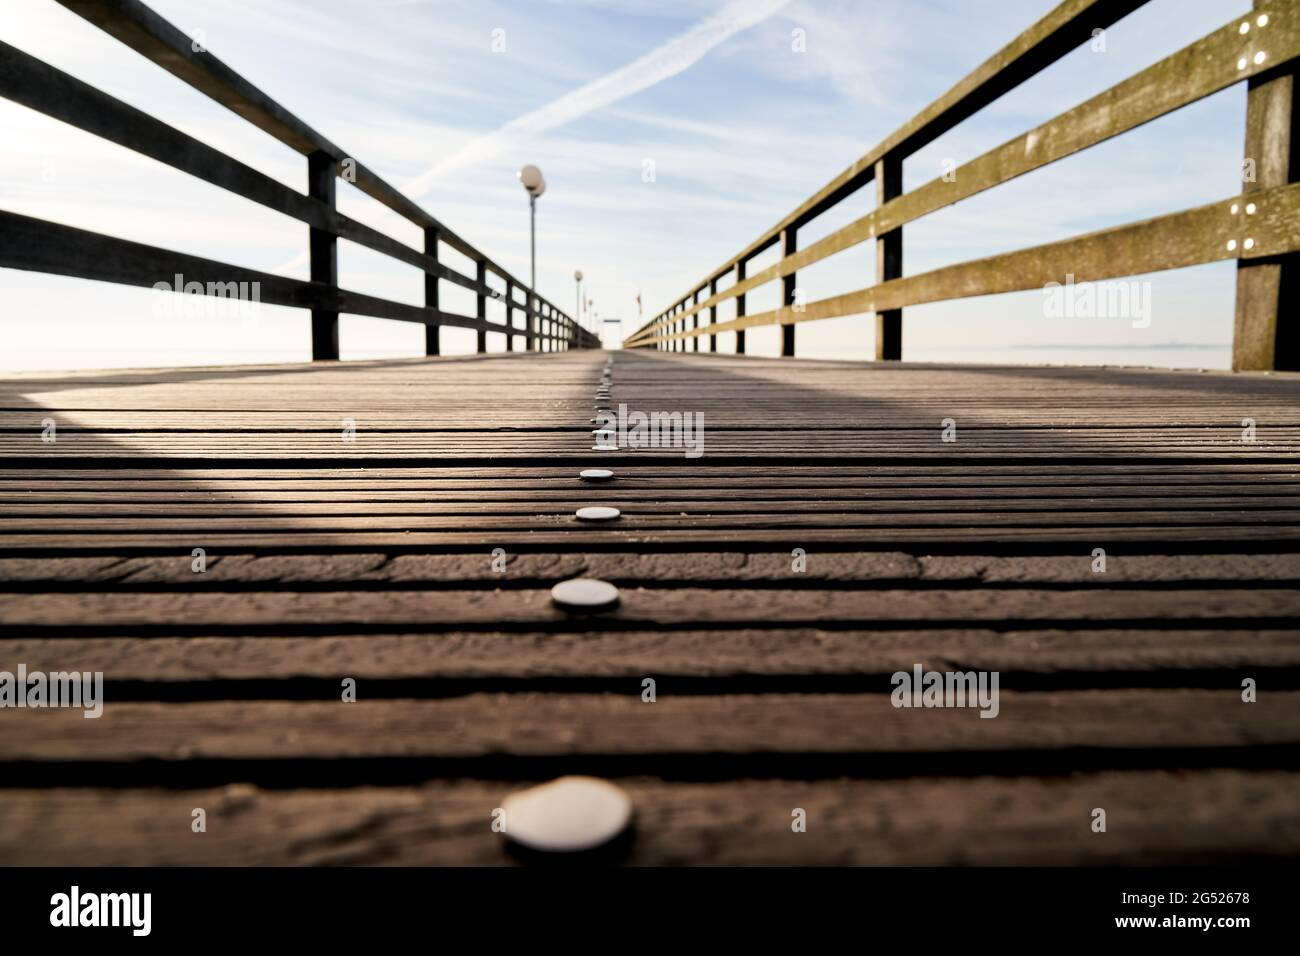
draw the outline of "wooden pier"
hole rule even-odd
[[[0,267],[155,289],[179,276],[205,290],[258,288],[260,302],[310,313],[312,365],[16,374],[0,380],[0,864],[504,864],[520,860],[492,824],[511,791],[573,773],[611,779],[631,795],[635,826],[597,859],[641,864],[1135,864],[1258,861],[1300,854],[1300,239],[1296,64],[1300,59],[1300,2],[1267,0],[1103,92],[906,192],[902,165],[926,145],[1143,6],[1143,0],[1065,0],[640,327],[610,353],[589,328],[138,0],[58,0],[79,16],[303,157],[303,192],[25,52],[0,41],[0,96],[298,221],[310,263],[309,280],[246,268],[0,209]],[[903,269],[907,225],[1240,84],[1247,90],[1241,190],[1212,203],[918,274]],[[926,303],[1108,280],[1225,261],[1236,263],[1232,372],[904,364],[904,310]],[[350,291],[338,276],[339,239],[395,259],[423,274],[421,304]],[[423,325],[422,358],[339,363],[341,314]],[[811,362],[795,357],[800,323],[860,314],[877,362]],[[17,705],[16,672],[103,674],[103,712]],[[898,707],[900,679],[933,673],[997,679],[989,706]],[[868,241],[877,252],[872,284],[809,302],[798,280],[813,265]],[[419,249],[338,211],[340,177],[416,227]],[[618,604],[584,614],[555,603],[551,588],[579,576],[616,585]],[[871,184],[876,206],[828,233],[814,221]],[[747,329],[780,326],[782,359],[742,355]],[[623,424],[667,415],[669,444],[639,447]],[[442,356],[441,327],[474,330],[475,355]],[[473,293],[472,316],[444,308],[444,283]],[[779,305],[753,313],[747,293],[780,281]],[[674,441],[673,415],[697,423],[690,449]],[[593,524],[575,513],[592,505],[619,509],[617,519]],[[595,437],[600,407],[615,415],[613,435]],[[587,468],[612,469],[609,482],[582,481]]]

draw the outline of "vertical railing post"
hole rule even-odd
[[[436,273],[426,272],[424,276],[425,306],[436,310],[440,309],[440,279]],[[425,356],[436,356],[440,354],[440,325],[425,325]],[[437,227],[425,227],[425,253],[437,262],[440,233]]]
[[[309,232],[310,277],[313,282],[323,283],[333,289],[338,289],[337,238],[330,232],[312,227]],[[339,359],[339,313],[333,309],[313,306],[311,317],[311,337],[312,357],[314,361]],[[326,204],[332,209],[336,207],[336,162],[333,157],[323,151],[315,151],[308,155],[308,192],[311,197]]]
[[[793,306],[795,302],[797,274],[792,272],[782,277],[782,305],[788,308]],[[795,253],[797,246],[797,229],[793,225],[783,230],[781,236],[782,258],[789,257]],[[782,327],[782,357],[795,357],[795,325],[785,323]]]
[[[538,351],[538,344],[536,338],[535,305],[533,290],[529,287],[525,292],[525,329],[526,351]]]
[[[745,354],[745,330],[736,330],[736,355]],[[736,317],[739,318],[745,315],[746,305],[746,294],[742,293],[736,297]],[[737,262],[735,269],[736,283],[744,281],[746,274],[746,262],[742,260]]]
[[[693,351],[700,352],[700,337],[698,334],[692,337],[693,347]],[[693,308],[698,305],[700,300],[699,296],[702,289],[697,289],[692,298],[691,303]],[[697,310],[693,316],[693,329],[698,331],[700,324],[700,318],[699,313]]]
[[[1300,253],[1291,253],[1265,260],[1238,260],[1232,364],[1233,371],[1300,370]],[[1297,72],[1293,67],[1283,74],[1248,80],[1245,153],[1243,195],[1296,182],[1300,175],[1300,130],[1297,123]],[[1243,214],[1242,219],[1248,234],[1250,219]],[[1269,4],[1256,0],[1254,7],[1258,10]],[[1253,166],[1254,177],[1247,175]]]
[[[901,360],[902,326],[902,309],[897,308],[877,311],[876,322],[875,355],[877,360]],[[876,284],[902,277],[902,226],[876,237]],[[874,176],[877,188],[877,209],[903,193],[902,158],[893,154],[887,154],[875,163]]]
[[[717,305],[715,304],[709,307],[709,322],[710,326],[716,325],[717,319]],[[709,336],[709,353],[717,353],[717,334],[712,332]],[[713,278],[709,284],[709,295],[711,299],[717,292],[717,278]]]
[[[506,334],[505,350],[508,352],[513,352],[513,333],[514,327],[513,323],[514,301],[514,285],[512,281],[508,279],[506,281],[506,296],[505,300],[506,304],[505,314]]]
[[[486,322],[487,315],[486,308],[487,295],[484,289],[487,279],[487,265],[485,260],[481,259],[476,262],[476,280],[480,287],[477,293],[477,302],[476,317],[481,321]],[[476,339],[476,350],[479,355],[487,352],[487,333],[485,329],[478,329]]]

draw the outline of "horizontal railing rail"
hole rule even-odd
[[[903,307],[931,302],[1039,288],[1054,282],[1101,280],[1232,259],[1239,263],[1233,355],[1234,369],[1300,368],[1300,336],[1294,302],[1300,286],[1300,208],[1294,90],[1296,61],[1300,53],[1300,4],[1295,0],[1256,0],[1255,9],[1091,99],[908,193],[902,191],[902,163],[905,158],[1147,1],[1066,0],[731,259],[627,338],[624,346],[699,350],[703,336],[715,352],[719,333],[735,332],[737,353],[745,352],[744,330],[769,324],[782,327],[782,355],[793,356],[797,323],[875,311],[877,359],[901,359]],[[905,224],[1117,136],[1240,82],[1248,83],[1247,134],[1242,193],[1210,205],[1038,247],[957,264],[914,276],[902,276],[902,229]],[[876,242],[877,274],[874,286],[812,302],[799,301],[797,271],[872,239]],[[874,180],[878,199],[874,210],[801,250],[796,243],[798,229]],[[783,284],[780,307],[746,315],[745,293],[780,278]],[[748,276],[747,263],[779,242],[782,255],[776,263]],[[736,319],[717,322],[717,305],[735,298]],[[720,292],[717,285],[730,275],[736,282]]]
[[[600,347],[599,338],[378,176],[241,77],[182,31],[137,0],[57,0],[65,6],[308,159],[308,192],[303,194],[187,134],[6,43],[0,42],[0,96],[158,161],[308,225],[311,281],[287,278],[0,210],[0,266],[153,288],[179,273],[203,289],[258,282],[259,302],[312,310],[312,359],[337,360],[339,313],[419,323],[426,327],[425,353],[441,353],[440,328],[444,326],[476,330],[478,352],[486,352],[488,333],[504,334],[508,352],[519,335],[529,350]],[[425,305],[417,306],[339,288],[336,243],[341,237],[421,270],[425,275]],[[417,250],[336,210],[336,184],[340,177],[424,230],[424,250]],[[472,291],[478,299],[475,317],[459,315],[440,308],[441,280]],[[475,276],[465,276],[439,261],[439,243],[474,261]],[[487,300],[505,302],[505,323],[487,321]],[[504,292],[489,285],[488,272],[505,282]]]

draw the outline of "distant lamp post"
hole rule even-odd
[[[583,278],[583,274],[581,270],[575,270],[574,277],[576,284],[576,304],[577,310],[575,314],[576,321],[581,325],[583,320],[581,285]]]

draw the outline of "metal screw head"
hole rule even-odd
[[[552,587],[551,596],[554,603],[567,609],[582,610],[598,609],[612,606],[619,602],[619,591],[617,587],[605,581],[593,578],[576,578],[561,582]]]
[[[591,506],[580,508],[575,512],[575,516],[578,520],[596,522],[612,521],[620,517],[621,513],[618,508],[603,506]]]
[[[566,776],[545,784],[509,794],[501,803],[507,821],[506,838],[530,850],[554,853],[568,853],[592,850],[611,842],[627,829],[632,820],[632,803],[626,792],[615,784],[597,778],[581,776]]]

